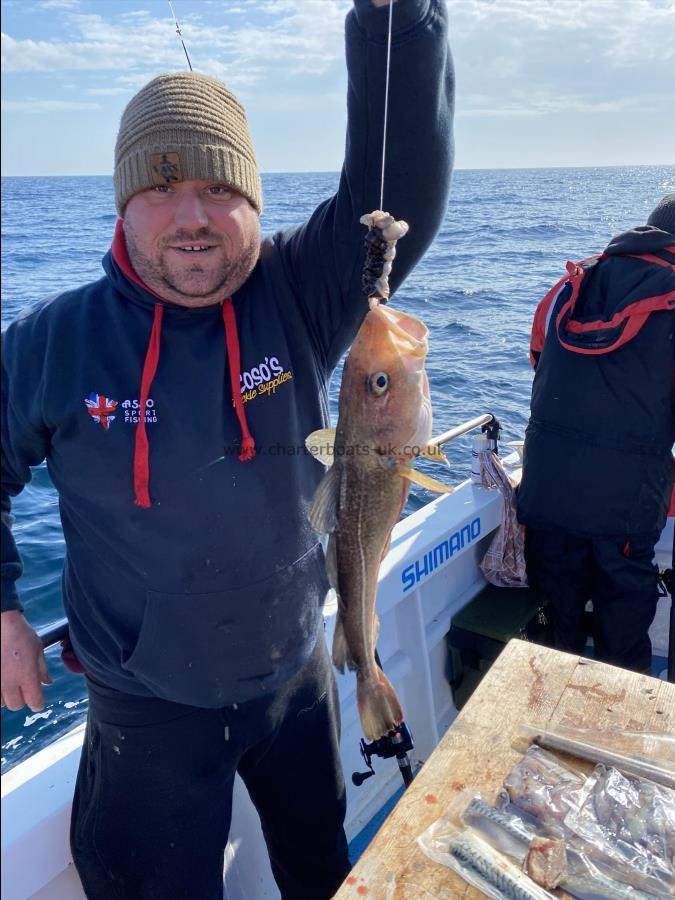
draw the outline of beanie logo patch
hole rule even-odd
[[[166,153],[157,153],[151,154],[150,160],[151,164],[153,183],[156,185],[165,185],[183,181],[180,156],[177,152],[168,152]]]

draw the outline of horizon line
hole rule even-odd
[[[492,166],[470,167],[459,166],[454,168],[453,172],[508,171],[521,171],[563,169],[609,169],[632,168],[660,168],[675,167],[675,162],[668,163],[633,163],[602,165],[549,165],[513,166]],[[67,173],[44,175],[36,173],[26,174],[0,173],[1,178],[88,178],[113,177],[112,172],[109,173]],[[339,175],[341,170],[305,169],[301,170],[289,170],[261,171],[260,175],[287,175],[322,174]]]

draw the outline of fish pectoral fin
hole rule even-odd
[[[336,621],[332,649],[332,660],[334,665],[340,673],[344,673],[349,657],[349,652],[342,617],[339,612]]]
[[[334,458],[334,447],[336,430],[333,428],[326,428],[313,431],[305,440],[305,445],[310,454],[325,466],[328,467],[332,465]]]
[[[430,460],[447,464],[448,460],[439,444],[429,443],[426,447],[422,448],[419,455]]]
[[[330,534],[325,552],[326,564],[326,572],[330,587],[334,589],[338,598],[338,603],[340,600],[340,594],[338,582],[337,549],[337,543],[334,534]]]
[[[339,612],[336,619],[332,648],[332,660],[334,665],[342,675],[347,668],[350,671],[358,671],[359,667],[352,654],[347,637],[343,615]]]
[[[412,482],[433,492],[440,493],[454,493],[454,488],[411,468],[399,468],[396,473],[404,478],[408,479]]]
[[[340,488],[340,474],[339,467],[331,466],[323,477],[316,490],[309,512],[309,521],[311,525],[317,532],[330,534],[337,528],[337,517]]]

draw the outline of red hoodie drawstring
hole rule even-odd
[[[140,415],[135,434],[134,465],[134,477],[135,505],[145,508],[151,508],[151,503],[149,493],[149,444],[147,436],[145,423],[146,405],[152,383],[158,366],[163,308],[162,304],[156,304],[154,308],[154,319],[143,368],[141,381],[140,400]]]
[[[249,431],[240,390],[240,353],[237,326],[234,310],[231,299],[227,298],[223,304],[223,317],[225,329],[225,336],[231,383],[232,398],[242,434],[242,440],[238,459],[243,462],[253,459],[255,453],[255,442]]]
[[[164,307],[161,303],[154,306],[154,319],[142,372],[140,396],[140,415],[135,434],[134,465],[134,479],[135,505],[144,508],[151,508],[151,503],[149,492],[149,446],[145,422],[145,412],[151,386],[156,373],[159,360],[160,340]],[[223,304],[223,316],[226,346],[230,373],[232,398],[242,435],[239,458],[243,463],[255,457],[255,442],[249,431],[239,385],[240,379],[240,355],[237,326],[232,302],[229,297]]]

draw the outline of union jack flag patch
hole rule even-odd
[[[115,418],[114,413],[119,402],[93,392],[84,400],[87,410],[94,422],[99,423],[106,432],[109,430],[110,424]]]

